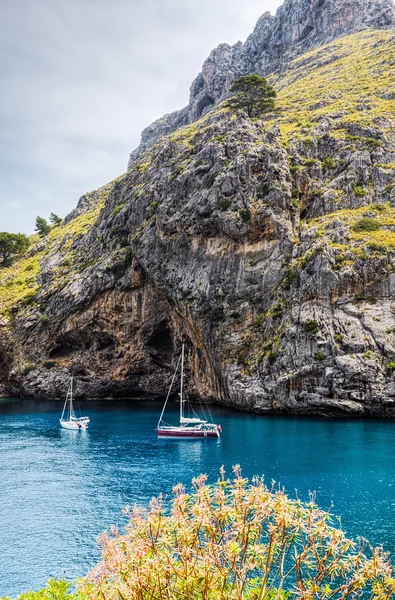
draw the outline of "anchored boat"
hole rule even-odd
[[[182,350],[171,384],[158,424],[156,431],[158,438],[177,439],[190,439],[219,438],[222,431],[221,425],[208,422],[200,418],[192,408],[193,413],[191,417],[185,415],[184,380],[185,345],[182,343]],[[179,425],[175,426],[166,424],[163,419],[167,404],[170,397],[177,373],[180,367],[181,362],[181,377],[180,404],[180,412]]]
[[[89,417],[77,417],[73,405],[73,377],[71,377],[70,385],[67,393],[62,415],[60,419],[60,423],[62,428],[72,430],[86,430],[90,421]],[[69,409],[67,411],[67,405],[69,405]]]

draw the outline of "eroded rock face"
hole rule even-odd
[[[70,253],[77,258],[72,270],[81,272],[54,293],[51,286],[65,258],[59,250],[48,256],[42,266],[41,279],[43,286],[38,298],[39,306],[15,319],[14,332],[18,338],[19,362],[28,365],[44,364],[44,368],[31,369],[27,374],[22,367],[11,370],[8,382],[10,391],[27,395],[57,395],[64,387],[66,374],[72,369],[77,376],[77,395],[164,395],[183,334],[196,349],[192,361],[200,382],[194,393],[207,399],[219,397],[224,384],[218,370],[215,345],[218,333],[212,323],[225,321],[224,298],[229,296],[242,305],[245,294],[260,297],[261,291],[270,305],[273,289],[280,283],[282,276],[281,256],[291,249],[292,225],[288,206],[291,196],[287,152],[281,147],[278,127],[263,129],[262,124],[251,126],[250,120],[241,115],[236,119],[219,115],[211,118],[206,128],[196,135],[194,158],[184,165],[188,147],[168,140],[144,174],[134,169],[114,189],[109,197],[96,228],[71,246]],[[250,223],[250,197],[265,195],[269,180],[273,188],[270,193],[272,208],[257,205]],[[270,261],[271,266],[265,279],[266,290],[253,280]],[[246,269],[246,256],[258,256],[257,266]],[[250,321],[254,312],[246,304],[243,309],[243,320]],[[120,247],[131,231],[132,247]],[[225,145],[211,138],[228,137]],[[40,311],[45,305],[45,319]]]
[[[36,307],[16,314],[12,336],[17,342],[8,374],[8,391],[30,396],[57,396],[63,394],[70,372],[76,375],[78,396],[163,396],[167,390],[183,338],[187,344],[190,396],[259,412],[395,416],[395,382],[388,364],[395,360],[395,253],[368,251],[362,259],[350,244],[350,227],[339,212],[337,220],[332,212],[342,190],[342,207],[375,218],[395,205],[395,172],[376,165],[390,165],[395,159],[394,132],[381,133],[381,142],[366,150],[366,140],[372,140],[373,130],[361,131],[353,146],[332,134],[335,121],[328,117],[318,124],[309,143],[296,137],[288,149],[283,146],[279,127],[273,122],[253,122],[243,114],[211,114],[189,139],[165,139],[147,159],[143,169],[135,167],[113,186],[96,226],[69,248],[75,259],[72,278],[54,292],[51,285],[64,258],[59,250],[46,257],[41,273],[42,286]],[[356,184],[369,186],[369,196],[355,194]],[[337,159],[326,169],[322,168],[329,156]],[[327,190],[318,194],[317,184]]]
[[[174,133],[164,120],[160,140],[154,144],[155,126],[148,135],[146,152],[126,174],[96,192],[85,195],[54,236],[29,248],[29,259],[40,258],[39,289],[37,295],[19,298],[0,322],[0,387],[9,393],[41,397],[63,396],[71,372],[75,375],[78,397],[165,396],[184,340],[187,346],[188,388],[191,397],[260,412],[303,414],[395,416],[395,122],[394,95],[395,33],[371,31],[351,35],[295,59],[272,78],[279,92],[275,111],[258,120],[217,107],[189,126],[187,110],[178,114],[185,126]],[[203,101],[207,82],[214,105],[236,70],[245,69],[246,45],[218,49],[226,65],[222,70],[216,53],[193,89],[193,96]],[[281,10],[275,21],[267,14],[258,23],[259,36],[248,40],[260,57],[275,50],[269,43],[258,44],[276,25],[287,36],[296,36],[293,21],[281,22]],[[352,28],[362,23],[341,1],[321,4],[331,9],[343,7]],[[384,4],[366,2],[367,15]],[[18,286],[20,282],[10,275],[3,285]],[[299,42],[314,43],[313,31]],[[286,5],[293,10],[301,3],[288,1]]]
[[[366,29],[390,29],[395,27],[395,6],[392,0],[286,0],[278,10],[275,17],[267,12],[259,19],[254,31],[244,45],[240,42],[233,46],[222,44],[214,49],[204,64],[201,72],[192,85],[189,105],[182,110],[165,116],[151,125],[143,132],[141,146],[131,154],[128,165],[128,170],[144,152],[164,135],[198,119],[214,106],[226,98],[235,79],[249,73],[256,73],[266,76],[285,69],[291,60],[309,50],[345,35]]]

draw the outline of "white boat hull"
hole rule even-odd
[[[78,430],[78,431],[82,430],[86,430],[88,427],[88,423],[86,422],[78,422],[62,421],[60,420],[61,427],[65,429],[72,430]]]

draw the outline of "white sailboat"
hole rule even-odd
[[[195,411],[193,417],[186,417],[184,413],[185,404],[184,391],[184,373],[185,345],[182,343],[182,353],[177,365],[169,391],[157,426],[156,433],[159,438],[176,439],[189,439],[212,438],[219,438],[222,431],[221,426],[213,423],[209,423],[205,420],[199,418]],[[180,366],[181,361],[181,376],[180,403],[180,417],[178,426],[167,425],[163,420],[165,411],[178,370]]]
[[[62,428],[72,430],[86,430],[90,421],[89,417],[82,417],[78,418],[76,417],[73,405],[73,377],[71,377],[70,385],[67,393],[62,415],[60,419],[60,423]],[[69,404],[68,411],[67,408],[68,403]]]

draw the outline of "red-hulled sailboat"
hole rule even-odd
[[[182,343],[182,351],[173,378],[158,424],[156,431],[158,438],[173,439],[192,439],[219,438],[222,431],[221,426],[202,419],[193,411],[193,417],[185,416],[184,383],[184,373],[185,345]],[[181,362],[181,384],[180,395],[180,419],[178,427],[166,424],[163,420],[165,411],[180,364]]]

